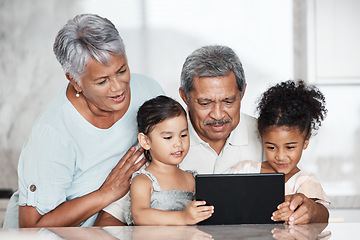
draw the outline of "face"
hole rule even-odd
[[[84,76],[82,76],[80,80],[81,86],[77,85],[77,89],[83,94],[91,111],[96,114],[100,114],[104,112],[126,111],[130,103],[130,70],[127,63],[126,55],[122,54],[117,56],[111,55],[110,60],[111,65],[109,66],[104,65],[91,58],[85,67]]]
[[[224,144],[227,138],[236,127],[240,120],[240,112],[241,100],[243,95],[238,88],[236,82],[236,78],[233,72],[225,76],[215,77],[194,77],[194,83],[193,90],[190,91],[190,100],[188,100],[181,88],[180,91],[180,95],[188,107],[190,118],[195,130],[198,134],[200,138],[211,145],[218,142]]]
[[[185,115],[180,115],[180,116],[164,120],[163,122],[156,124],[152,131],[146,136],[142,134],[142,140],[139,136],[139,141],[141,145],[144,149],[149,150],[152,158],[152,162],[157,163],[169,165],[177,165],[181,163],[183,159],[186,155],[189,149],[189,141],[187,121]]]
[[[300,133],[299,128],[279,127],[270,127],[262,136],[263,143],[268,162],[273,169],[277,172],[292,175],[299,171],[297,165],[300,160],[302,153],[307,147],[310,139],[305,137],[305,133]]]

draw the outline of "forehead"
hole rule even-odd
[[[263,135],[263,139],[271,139],[282,140],[287,141],[293,139],[293,140],[298,139],[304,139],[305,137],[305,133],[300,131],[298,127],[276,126],[271,126],[265,131]]]
[[[240,93],[236,83],[236,78],[233,72],[227,74],[229,75],[214,77],[194,77],[193,89],[190,92],[190,96],[192,96],[196,99],[204,99],[219,100],[230,97],[239,97]]]
[[[109,75],[119,70],[123,65],[127,64],[127,58],[125,54],[117,55],[112,55],[110,54],[109,64],[108,66],[99,62],[95,59],[94,58],[90,58],[85,66],[84,71],[84,75],[90,78],[95,78]]]
[[[187,128],[187,121],[186,117],[182,114],[181,115],[174,117],[166,119],[163,121],[155,125],[155,126],[154,130],[162,132],[163,131],[181,131]]]

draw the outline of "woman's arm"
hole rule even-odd
[[[112,202],[124,196],[128,191],[132,174],[139,169],[145,162],[144,158],[135,164],[136,161],[142,153],[142,149],[136,151],[132,146],[111,172],[103,184],[98,190],[79,198],[64,202],[51,211],[44,215],[39,214],[35,207],[27,206],[19,206],[19,227],[49,227],[72,226],[76,226],[101,210]]]
[[[131,203],[131,211],[134,222],[137,225],[188,225],[195,224],[210,217],[213,212],[213,206],[203,206],[206,204],[205,201],[194,201],[190,203],[184,211],[167,211],[159,210],[151,208],[151,204],[152,184],[150,180],[146,176],[141,174],[135,177],[131,185],[130,193]]]

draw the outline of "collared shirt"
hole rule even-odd
[[[244,160],[249,160],[259,162],[263,161],[265,158],[264,152],[260,137],[258,135],[256,119],[244,113],[240,113],[240,121],[237,127],[232,131],[219,155],[217,153],[214,149],[212,149],[208,143],[204,141],[198,136],[193,127],[190,120],[188,122],[189,126],[190,144],[189,152],[180,165],[180,168],[187,170],[194,170],[201,174],[215,174],[228,173],[233,166]]]

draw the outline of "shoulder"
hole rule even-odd
[[[319,183],[319,179],[317,178],[315,174],[307,172],[300,171],[297,175],[293,176],[297,179],[294,180],[299,184],[305,183],[306,182],[310,182]]]
[[[38,117],[33,126],[28,140],[34,142],[38,142],[45,145],[61,146],[63,144],[72,144],[73,140],[69,131],[69,126],[74,124],[71,119],[71,115],[65,108],[61,101],[54,101],[50,103]]]
[[[195,170],[185,170],[185,173],[186,171],[189,176],[192,175],[194,177],[199,173]]]
[[[152,186],[152,180],[145,174],[140,173],[134,176],[133,177],[131,183],[131,189],[137,188],[141,188],[142,189],[147,188],[151,186]]]
[[[158,82],[152,78],[149,77],[141,74],[133,73],[131,75],[131,85],[136,88],[139,87],[147,91],[153,91],[151,90],[158,91],[159,91],[159,94],[163,94],[164,93],[162,88]]]
[[[241,112],[240,115],[240,121],[239,126],[240,124],[241,128],[245,128],[247,129],[248,133],[249,134],[253,135],[258,136],[257,124],[257,120],[256,118],[252,116]],[[240,129],[242,130],[244,129]]]
[[[159,83],[152,79],[143,75],[137,74],[131,74],[130,86],[131,90],[131,107],[135,112],[136,113],[139,107],[140,106],[146,101],[150,99],[160,95],[164,95],[164,92]]]

